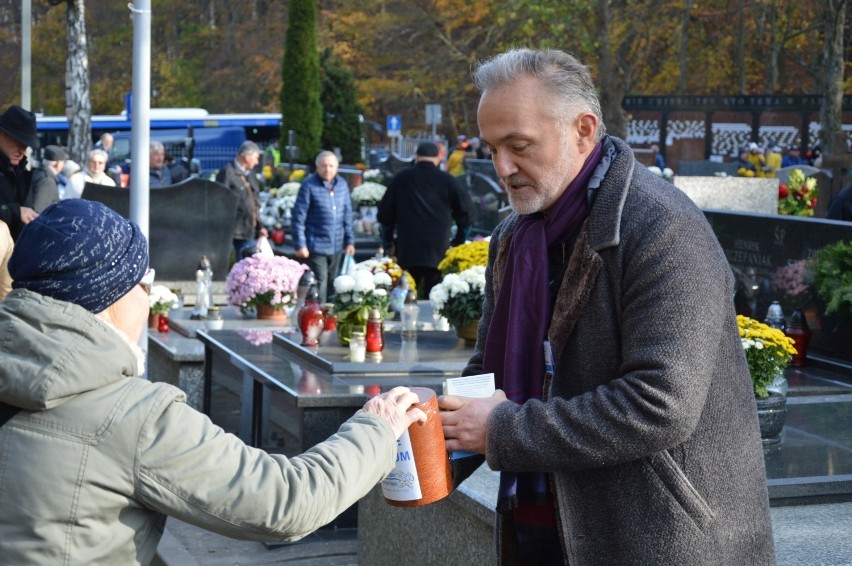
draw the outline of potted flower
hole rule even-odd
[[[489,238],[465,243],[451,248],[447,252],[443,260],[439,263],[438,268],[444,276],[451,273],[458,273],[471,267],[479,265],[484,267],[487,263],[488,255]]]
[[[168,314],[169,310],[176,307],[178,303],[178,296],[168,288],[162,285],[154,285],[151,289],[149,297],[149,305],[150,309],[149,320],[149,327],[158,329],[161,316]]]
[[[481,265],[475,265],[460,272],[447,274],[430,292],[429,297],[433,309],[448,320],[456,329],[457,334],[469,345],[475,343],[479,319],[482,315],[482,307],[484,300],[485,278],[485,267]]]
[[[811,265],[816,293],[825,304],[824,313],[827,317],[823,320],[822,329],[827,333],[830,348],[839,356],[848,355],[849,345],[852,341],[852,292],[852,241],[848,242],[839,241],[818,251]]]
[[[779,184],[778,214],[808,217],[813,217],[817,200],[818,192],[816,179],[812,177],[806,177],[801,169],[794,169],[790,174],[787,184]]]
[[[336,327],[338,340],[341,345],[348,345],[352,332],[356,330],[365,332],[367,320],[371,309],[376,307],[382,313],[387,313],[390,302],[389,290],[392,284],[391,276],[385,270],[374,273],[362,268],[355,268],[350,275],[340,275],[335,278],[333,284],[335,292],[332,309],[336,319]]]
[[[781,442],[780,435],[786,415],[786,397],[768,389],[778,377],[783,376],[783,372],[790,362],[792,355],[796,354],[792,339],[786,336],[783,331],[738,314],[737,319],[741,341],[752,380],[753,388],[757,404],[762,438],[765,446],[775,445]]]
[[[238,261],[232,268],[227,277],[225,290],[228,296],[229,304],[239,307],[243,311],[252,307],[256,308],[258,318],[286,319],[285,307],[294,306],[299,280],[308,266],[282,256],[266,256],[259,253]]]

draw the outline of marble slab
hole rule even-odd
[[[728,176],[683,176],[679,175],[674,177],[673,183],[693,200],[698,207],[703,209],[726,210],[767,214],[776,214],[778,197],[778,178],[751,178]]]

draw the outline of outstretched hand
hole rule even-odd
[[[420,408],[409,408],[420,401],[418,396],[405,387],[395,387],[389,391],[372,398],[364,406],[361,411],[376,414],[386,419],[392,428],[396,437],[399,438],[408,428],[412,424],[418,421],[421,425],[426,423],[427,415]]]
[[[496,406],[507,400],[505,393],[501,390],[497,390],[490,398],[475,398],[447,395],[438,397],[442,425],[447,451],[465,450],[485,455],[487,444],[487,425],[488,417]]]

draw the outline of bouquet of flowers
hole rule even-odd
[[[363,172],[363,179],[364,183],[372,183],[381,184],[384,180],[382,172],[378,169],[370,169]]]
[[[171,308],[175,308],[178,303],[178,296],[168,288],[161,285],[154,285],[149,296],[149,305],[151,314],[166,314]]]
[[[658,166],[651,166],[647,168],[653,173],[661,177],[666,180],[671,182],[674,176],[674,173],[672,169],[667,167],[661,170]]]
[[[445,276],[442,281],[430,290],[429,297],[433,309],[444,317],[454,326],[458,328],[464,326],[481,317],[484,298],[485,280],[485,266],[477,265],[456,273],[451,273]]]
[[[447,252],[444,259],[439,263],[438,268],[444,276],[453,273],[458,273],[471,267],[479,265],[484,267],[487,263],[488,255],[489,238],[486,239],[473,241],[450,248]]]
[[[391,286],[391,278],[388,273],[381,271],[374,274],[366,269],[354,269],[350,275],[340,275],[335,278],[333,284],[335,292],[332,311],[337,320],[338,338],[342,344],[348,343],[352,329],[365,329],[370,310],[376,307],[385,317],[391,314],[388,310],[390,302],[389,290]]]
[[[299,280],[308,266],[282,256],[267,256],[256,254],[234,264],[226,279],[226,291],[230,304],[244,309],[264,305],[269,305],[276,309],[281,309],[295,301]]]
[[[792,355],[797,353],[793,345],[793,340],[785,335],[782,331],[742,315],[738,315],[737,319],[742,346],[744,350],[753,383],[755,397],[764,398],[769,396],[768,386],[772,384],[776,377],[780,375],[790,362]]]
[[[408,280],[410,288],[416,291],[416,285],[413,277],[400,266],[390,258],[385,256],[381,258],[371,258],[355,264],[354,269],[358,270],[362,269],[374,274],[385,272],[391,277],[391,286],[396,286],[400,277],[405,276]]]
[[[813,217],[817,200],[818,192],[816,179],[812,177],[806,177],[801,169],[794,169],[790,174],[787,184],[779,184],[778,214],[808,217]]]
[[[306,175],[306,171],[302,169],[296,169],[289,175],[288,180],[290,182],[301,183]]]
[[[381,184],[373,182],[365,182],[354,188],[351,193],[352,202],[357,206],[376,206],[386,192],[386,187]]]
[[[810,274],[807,268],[805,260],[800,260],[778,268],[777,268],[771,277],[772,287],[774,291],[785,305],[794,309],[799,309],[804,308],[811,296]]]

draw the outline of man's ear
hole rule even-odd
[[[584,113],[578,117],[576,123],[578,139],[578,148],[581,153],[586,153],[592,150],[596,144],[596,135],[598,127],[598,120],[597,116],[591,113]]]

